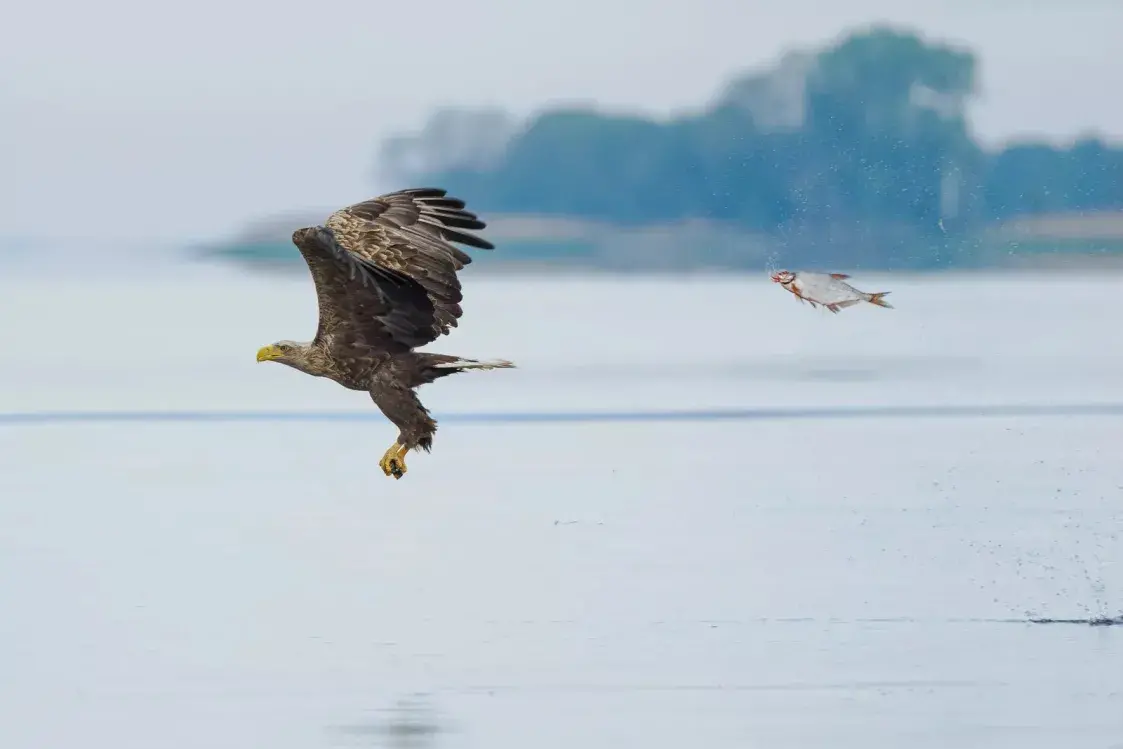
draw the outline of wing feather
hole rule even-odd
[[[471,232],[485,228],[486,224],[473,213],[465,209],[465,201],[447,195],[445,190],[437,188],[412,188],[382,195],[341,209],[330,215],[325,224],[346,252],[377,267],[390,270],[415,282],[424,292],[433,308],[432,314],[418,316],[409,339],[412,346],[424,345],[456,327],[462,314],[462,291],[457,272],[472,262],[471,256],[454,246],[453,242],[481,249],[493,249],[495,245]]]
[[[315,340],[329,344],[333,350],[344,358],[364,357],[376,352],[401,353],[431,340],[431,331],[436,323],[436,310],[425,289],[414,279],[394,269],[385,267],[345,249],[330,229],[316,227],[297,230],[292,238],[310,268],[316,290],[319,307],[319,324]]]

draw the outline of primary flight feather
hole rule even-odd
[[[495,246],[470,232],[487,226],[464,207],[466,203],[437,188],[413,188],[385,194],[341,209],[330,215],[324,225],[296,230],[292,238],[310,269],[318,299],[319,323],[313,342],[280,341],[259,349],[256,360],[280,362],[311,375],[328,378],[351,390],[366,391],[384,415],[399,428],[399,436],[378,462],[385,475],[400,478],[406,471],[405,454],[413,449],[430,450],[437,425],[414,391],[419,386],[457,372],[515,367],[506,360],[483,361],[413,351],[457,327],[463,298],[457,272],[473,260],[452,242],[490,251]]]

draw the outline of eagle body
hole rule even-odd
[[[418,398],[416,388],[457,372],[514,367],[506,360],[484,361],[413,351],[455,328],[462,313],[462,292],[457,274],[472,258],[451,242],[492,250],[494,245],[467,231],[486,227],[461,201],[436,188],[415,188],[390,193],[333,212],[323,226],[298,229],[292,239],[309,267],[317,294],[320,322],[313,342],[280,341],[260,349],[257,361],[277,361],[313,376],[328,378],[349,389],[367,392],[384,415],[399,428],[399,437],[379,462],[385,474],[399,479],[406,471],[404,455],[412,449],[430,450],[437,425]]]

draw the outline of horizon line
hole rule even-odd
[[[1110,403],[1059,404],[923,405],[835,407],[722,408],[666,410],[588,411],[455,412],[435,415],[438,421],[485,424],[551,423],[616,423],[639,422],[829,420],[872,418],[988,418],[1030,416],[1046,417],[1065,416],[1123,416],[1123,402]],[[375,409],[360,411],[297,411],[271,410],[251,411],[198,409],[194,410],[117,410],[21,411],[0,412],[0,427],[45,424],[110,423],[262,422],[274,421],[334,422],[381,421],[386,418]]]

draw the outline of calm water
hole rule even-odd
[[[514,359],[522,369],[463,376],[420,391],[443,423],[433,454],[412,456],[406,480],[385,480],[375,463],[395,434],[361,395],[252,359],[260,344],[314,333],[315,303],[308,282],[189,267],[160,269],[114,282],[105,273],[24,273],[0,282],[0,413],[178,412],[369,413],[371,421],[0,422],[0,746],[9,747],[288,749],[394,743],[382,732],[395,701],[421,692],[441,731],[411,745],[484,749],[840,747],[1119,747],[1123,739],[1123,628],[1027,624],[1026,617],[1084,618],[1123,612],[1123,414],[1123,352],[1112,306],[1123,279],[857,278],[859,288],[891,289],[895,310],[857,308],[833,317],[757,280],[668,281],[467,279],[464,326],[431,348],[449,353]],[[655,411],[776,408],[776,419],[498,424],[466,417],[498,413]],[[959,417],[782,418],[792,408],[964,406]],[[981,406],[1081,406],[1083,414],[986,416]]]

